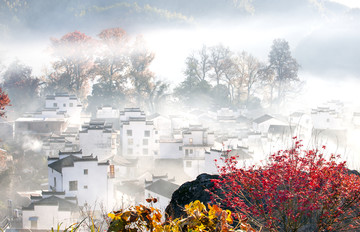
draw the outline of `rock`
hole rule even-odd
[[[200,175],[193,181],[187,182],[181,185],[173,194],[170,202],[165,211],[167,218],[171,217],[173,219],[181,217],[186,215],[184,211],[184,206],[196,200],[198,200],[203,203],[206,204],[210,202],[210,194],[205,190],[212,190],[213,186],[212,179],[217,179],[220,177],[217,175],[210,175],[205,173]]]

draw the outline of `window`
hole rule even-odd
[[[127,136],[132,136],[132,130],[127,130]]]
[[[148,145],[148,139],[143,139],[143,145]]]
[[[88,175],[88,169],[84,169],[84,175]]]
[[[65,104],[64,102],[63,107],[66,107],[66,103]]]
[[[193,139],[191,138],[189,138],[189,144],[192,144],[193,143]]]
[[[85,184],[83,188],[85,189],[88,189],[88,186],[86,185]]]
[[[330,121],[329,117],[326,121],[327,121],[328,124]]]
[[[57,103],[53,103],[53,107],[57,107]]]
[[[148,149],[143,149],[143,153],[144,155],[148,155],[149,151],[148,153]]]
[[[69,103],[69,107],[73,107],[73,103]]]
[[[158,134],[158,131],[156,129],[155,134]]]
[[[133,140],[134,139],[130,138],[128,140],[128,145],[133,145]]]
[[[54,177],[54,187],[56,190],[56,177]]]
[[[69,191],[77,191],[78,187],[77,185],[78,185],[77,181],[69,181]]]
[[[134,154],[133,153],[133,149],[132,148],[128,148],[127,150],[127,154],[130,155]]]
[[[193,154],[193,150],[191,149],[189,150],[190,154]]]
[[[179,151],[182,151],[182,146],[179,146]]]
[[[188,168],[192,167],[192,162],[190,161],[186,161],[186,167]]]
[[[144,131],[144,136],[146,137],[150,137],[150,131],[146,130],[148,131]]]
[[[187,149],[185,149],[185,156],[189,156],[189,150]]]

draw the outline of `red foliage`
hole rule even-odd
[[[10,102],[10,100],[7,94],[3,92],[1,86],[0,88],[0,117],[3,117],[5,113],[4,111],[6,106],[8,106]]]
[[[245,218],[249,219],[255,225],[271,231],[338,231],[347,230],[359,231],[360,227],[360,177],[349,172],[344,162],[336,162],[339,156],[331,155],[330,159],[325,159],[323,153],[318,150],[303,150],[300,142],[296,141],[294,147],[288,150],[282,150],[270,156],[268,162],[262,167],[253,166],[247,169],[236,168],[236,159],[232,157],[226,160],[226,165],[220,170],[221,178],[214,181],[215,188],[220,191],[223,196],[220,200],[219,196],[213,195],[213,201],[219,202]]]

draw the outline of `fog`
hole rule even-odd
[[[253,120],[265,114],[288,117],[294,112],[305,112],[310,115],[313,109],[328,107],[329,111],[339,113],[334,119],[342,118],[345,126],[331,129],[346,129],[347,139],[330,137],[307,138],[303,141],[307,147],[327,146],[329,153],[341,153],[352,169],[360,169],[358,137],[360,133],[354,123],[353,114],[360,111],[360,68],[359,64],[360,56],[360,7],[357,1],[324,0],[153,0],[102,1],[98,0],[67,0],[63,1],[47,0],[23,0],[11,1],[5,0],[0,3],[0,88],[7,90],[12,88],[2,85],[10,75],[7,71],[15,61],[32,70],[28,77],[37,81],[33,92],[9,93],[13,105],[7,107],[5,122],[13,123],[13,128],[8,127],[13,141],[2,134],[0,146],[14,157],[13,168],[0,179],[1,183],[7,182],[7,191],[0,196],[0,217],[5,216],[6,200],[18,198],[18,192],[50,189],[46,159],[62,149],[73,152],[82,146],[79,131],[86,131],[97,113],[97,107],[111,106],[117,111],[135,110],[139,115],[132,116],[151,125],[147,118],[157,117],[154,113],[160,113],[171,125],[172,134],[164,139],[159,135],[153,135],[157,140],[186,143],[184,135],[201,124],[210,132],[215,131],[214,147],[222,149],[228,140],[220,141],[224,136],[243,136],[243,130],[259,132],[251,127]],[[240,59],[244,51],[256,58],[264,71],[269,65],[269,55],[275,39],[282,39],[288,42],[291,54],[300,66],[297,75],[300,81],[296,87],[286,86],[284,92],[289,91],[286,101],[281,102],[280,89],[277,94],[279,102],[273,101],[273,90],[263,80],[258,82],[245,94],[242,82],[239,88],[238,99],[229,93],[230,101],[221,101],[221,93],[232,85],[224,80],[215,86],[215,74],[212,70],[207,77],[210,84],[199,91],[199,96],[185,97],[198,93],[196,88],[183,92],[183,100],[177,95],[179,87],[187,81],[188,59],[205,47],[210,50],[222,46]],[[61,110],[56,112],[56,120],[69,119],[69,129],[53,131],[45,136],[25,132],[19,141],[16,136],[16,120],[25,121],[29,118],[40,118],[51,113],[45,99],[48,94],[52,95],[56,92],[64,92],[60,83],[62,59],[55,55],[56,49],[55,41],[74,31],[78,31],[95,40],[85,48],[72,47],[76,58],[88,58],[88,52],[94,56],[89,63],[79,61],[84,70],[95,63],[96,71],[91,70],[77,75],[92,75],[84,83],[84,89],[68,88],[70,94],[78,94],[78,101],[73,104],[83,110],[70,117]],[[125,194],[145,181],[154,180],[154,176],[169,174],[168,179],[178,174],[176,183],[180,184],[190,179],[184,163],[176,164],[159,159],[158,163],[144,159],[135,164],[142,167],[135,171],[137,178],[116,179],[123,190],[119,198],[135,200]],[[114,97],[109,89],[109,97],[101,91],[101,78],[106,79],[107,64],[120,53],[127,59],[120,68],[119,75],[127,77],[113,85],[122,90]],[[248,148],[256,162],[265,159],[269,152],[273,152],[292,142],[290,138],[274,140],[263,146],[258,146],[259,138],[255,142],[241,138],[236,145]],[[110,131],[116,138],[114,155],[126,153],[124,143],[136,143],[122,138],[126,134],[123,128],[131,118],[124,119],[118,111],[117,116],[112,118],[113,126]],[[129,39],[124,45],[126,52],[121,53],[99,34],[109,28],[123,28]],[[231,123],[215,121],[222,117],[244,117],[248,128],[235,129]],[[44,149],[51,141],[61,140],[65,147]],[[149,79],[149,86],[143,87],[137,82],[136,75]],[[19,209],[27,204],[23,199],[14,201]],[[106,146],[97,141],[89,141],[88,146]],[[101,52],[115,55],[102,60]],[[144,61],[144,67],[136,65],[138,60]],[[18,95],[24,94],[24,99],[14,100]],[[37,177],[36,183],[24,183]],[[144,189],[134,195],[144,196]],[[119,174],[131,175],[120,169]],[[134,163],[124,161],[129,168]],[[27,170],[27,164],[34,166]],[[139,43],[138,36],[144,38]],[[26,115],[28,110],[35,111]],[[34,155],[34,161],[28,155]],[[101,155],[95,154],[102,161]],[[51,102],[50,108],[56,104]]]

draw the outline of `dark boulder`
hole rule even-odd
[[[166,218],[178,218],[186,215],[184,211],[184,206],[189,203],[197,200],[205,204],[209,203],[211,201],[209,192],[205,190],[209,190],[213,191],[214,184],[210,181],[213,179],[218,179],[220,175],[210,175],[205,173],[199,175],[195,180],[182,184],[172,195],[172,199],[167,207],[165,212],[166,214]]]

